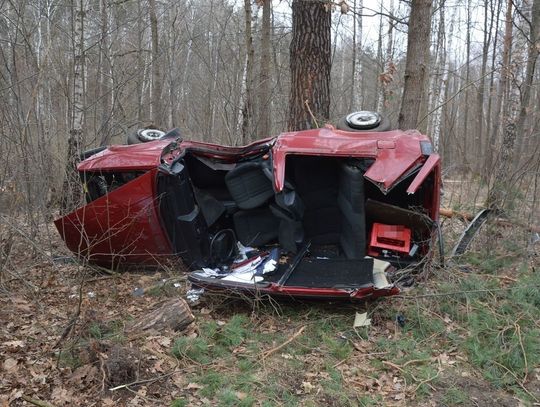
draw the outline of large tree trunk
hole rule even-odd
[[[330,96],[331,46],[331,17],[330,4],[325,2],[304,0],[293,0],[292,8],[293,16],[292,38],[290,48],[291,89],[290,87],[288,130],[300,130],[309,129],[320,125],[329,118]]]
[[[263,0],[261,43],[260,72],[259,78],[258,119],[257,134],[259,138],[268,137],[271,132],[271,103],[270,93],[271,77],[270,72],[271,50],[271,44],[270,40],[271,34],[271,0]]]
[[[428,59],[430,39],[431,18],[432,0],[412,0],[408,34],[407,51],[404,86],[398,122],[399,129],[411,129],[416,128],[419,118],[420,107],[424,96],[427,73],[427,67],[426,62]]]

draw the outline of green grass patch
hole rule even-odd
[[[468,394],[464,391],[458,388],[454,387],[449,387],[445,392],[441,399],[442,404],[449,407],[456,406],[469,405],[470,401]]]
[[[438,375],[459,366],[459,370],[474,371],[473,377],[482,375],[488,381],[487,390],[495,392],[503,390],[526,400],[528,396],[521,391],[519,386],[526,373],[532,378],[532,369],[540,364],[540,331],[535,320],[540,313],[540,273],[531,273],[526,266],[518,263],[515,256],[501,257],[480,267],[480,259],[486,260],[486,255],[479,253],[477,270],[482,270],[480,274],[469,273],[439,274],[425,284],[420,284],[410,294],[421,296],[416,299],[383,299],[373,307],[369,303],[365,308],[374,316],[371,327],[355,331],[352,326],[355,308],[348,306],[321,306],[317,304],[280,305],[280,317],[270,316],[276,321],[266,321],[264,314],[259,314],[262,324],[253,323],[245,309],[231,316],[230,308],[214,321],[200,322],[198,328],[199,337],[193,338],[178,338],[171,351],[178,359],[197,362],[201,366],[186,379],[202,386],[197,395],[208,399],[211,406],[250,406],[259,403],[264,406],[354,405],[377,406],[388,402],[385,395],[392,392],[377,394],[364,394],[354,378],[367,374],[374,377],[391,374],[402,378],[407,386],[401,390],[409,392],[416,388],[415,400],[420,403],[434,396],[433,388],[443,387]],[[442,405],[453,406],[470,405],[468,395],[455,386],[437,390],[437,399]],[[520,273],[515,283],[488,274],[499,274],[497,267],[511,267]],[[287,341],[302,326],[306,326],[301,335],[262,361],[261,355]],[[353,343],[368,347],[367,352],[379,352],[381,356],[362,360],[361,351],[355,350]],[[394,323],[397,314],[402,314],[406,321],[403,329]],[[451,365],[445,364],[442,354],[453,360]]]

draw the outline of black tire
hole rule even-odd
[[[127,138],[127,143],[128,145],[139,144],[143,142],[138,138],[137,132],[136,132],[129,134]]]
[[[160,130],[153,128],[143,128],[137,130],[129,135],[128,134],[127,143],[129,145],[143,143],[158,140],[162,138],[167,134]]]
[[[347,119],[349,115],[343,117],[337,122],[336,127],[337,129],[352,132],[378,132],[389,131],[391,128],[389,119],[386,116],[379,114],[380,120],[375,126],[367,128],[358,128],[352,127],[349,123]]]
[[[82,161],[104,150],[108,147],[105,146],[102,146],[95,148],[82,152],[79,157],[80,157],[80,161]]]

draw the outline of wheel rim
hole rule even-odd
[[[349,114],[346,118],[346,121],[349,126],[356,129],[371,129],[378,126],[381,121],[381,117],[378,113],[370,111],[360,111]]]
[[[139,132],[139,138],[143,141],[152,141],[157,140],[164,136],[165,132],[155,129],[144,129]]]

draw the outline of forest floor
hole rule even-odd
[[[346,406],[517,406],[540,405],[540,297],[539,244],[521,245],[528,238],[523,230],[488,227],[464,258],[445,267],[430,269],[426,279],[405,290],[400,296],[360,304],[250,301],[206,294],[192,310],[196,318],[188,332],[126,333],[125,326],[169,298],[184,296],[188,286],[183,272],[175,267],[152,272],[134,272],[110,275],[88,267],[82,267],[60,256],[68,254],[60,239],[45,242],[51,250],[41,251],[37,239],[19,238],[11,248],[11,271],[3,273],[0,289],[0,406],[84,406]],[[352,328],[356,312],[367,312],[372,321],[370,327]],[[81,313],[70,333],[63,337],[81,298]],[[451,242],[461,223],[455,219],[445,229]],[[144,295],[133,295],[136,288],[145,288]],[[404,317],[404,324],[395,323],[398,315]]]

